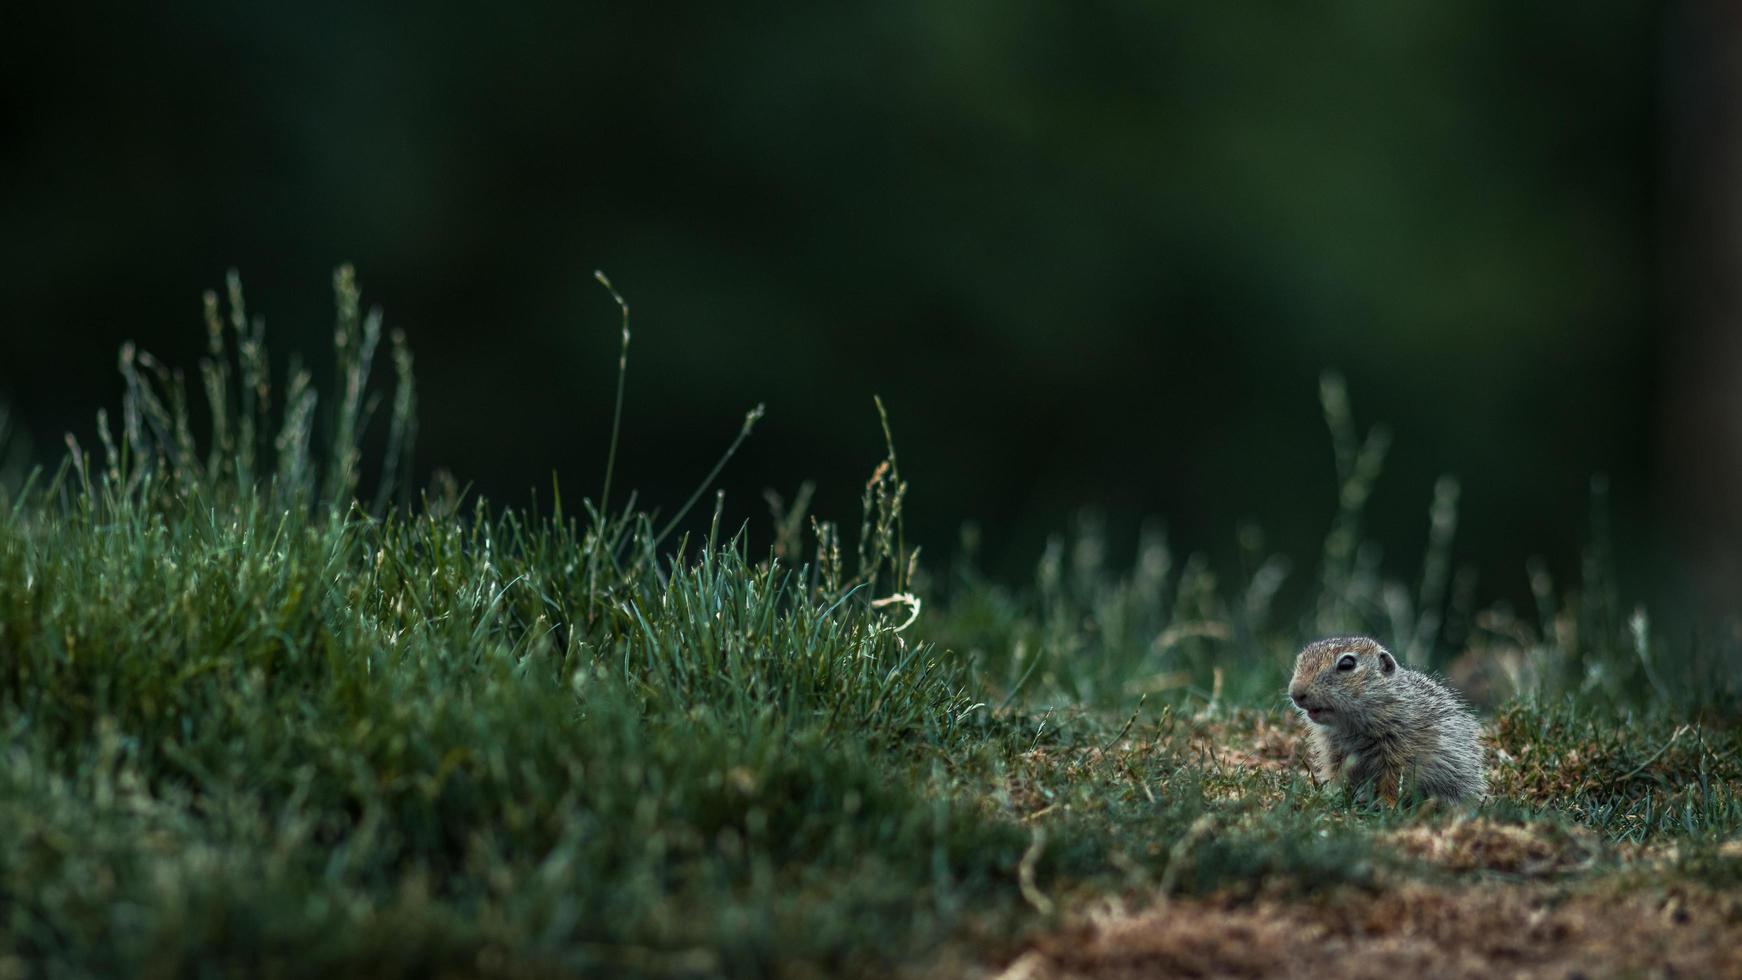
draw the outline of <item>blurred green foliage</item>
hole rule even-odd
[[[760,491],[817,479],[824,510],[842,512],[876,429],[864,424],[873,391],[890,406],[923,497],[912,510],[917,537],[943,545],[975,518],[997,570],[1019,572],[1071,510],[1093,504],[1118,528],[1161,513],[1178,541],[1233,557],[1224,529],[1253,517],[1285,551],[1313,547],[1331,520],[1337,476],[1310,407],[1321,371],[1341,369],[1368,417],[1388,420],[1401,436],[1369,515],[1397,568],[1414,567],[1427,536],[1423,502],[1442,473],[1463,479],[1457,561],[1476,563],[1488,584],[1528,602],[1524,558],[1539,549],[1557,574],[1574,573],[1588,518],[1574,506],[1592,472],[1610,472],[1622,534],[1646,535],[1652,353],[1654,88],[1659,8],[1647,0],[1571,4],[1334,2],[1317,4],[923,3],[650,6],[547,2],[392,11],[345,4],[118,6],[97,13],[19,4],[3,13],[0,67],[0,381],[43,448],[68,429],[89,433],[88,407],[111,397],[117,381],[90,352],[130,338],[178,363],[192,358],[190,289],[237,265],[292,346],[320,351],[329,316],[313,288],[335,260],[353,259],[417,348],[427,391],[421,470],[444,464],[501,498],[563,478],[592,481],[605,447],[613,311],[586,274],[603,266],[639,306],[641,385],[627,391],[637,447],[621,470],[669,513],[749,405],[766,400],[770,416],[727,478],[729,518],[756,516]]]

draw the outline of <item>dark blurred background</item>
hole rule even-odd
[[[279,356],[300,349],[318,364],[330,341],[332,266],[354,261],[366,294],[412,340],[422,392],[420,471],[442,465],[495,499],[522,500],[558,472],[569,495],[595,494],[606,453],[617,339],[615,307],[589,273],[606,269],[636,315],[620,477],[667,511],[689,493],[757,401],[770,413],[724,477],[733,519],[767,523],[760,491],[817,479],[821,511],[856,522],[857,491],[882,450],[872,393],[888,403],[911,492],[913,535],[947,554],[965,519],[979,524],[988,565],[1018,576],[1079,507],[1097,507],[1117,530],[1160,514],[1178,543],[1229,553],[1240,521],[1262,524],[1270,546],[1311,557],[1335,509],[1335,477],[1317,400],[1322,370],[1345,374],[1359,420],[1388,422],[1397,437],[1368,525],[1400,572],[1420,559],[1433,480],[1448,472],[1464,483],[1458,557],[1480,569],[1486,594],[1524,596],[1527,555],[1572,578],[1589,533],[1589,480],[1605,473],[1627,570],[1656,569],[1677,551],[1708,570],[1724,550],[1688,548],[1735,532],[1720,460],[1735,460],[1733,301],[1675,302],[1728,279],[1731,234],[1705,217],[1732,194],[1734,17],[1724,6],[1619,0],[1576,3],[1053,4],[999,3],[431,5],[377,12],[337,3],[120,5],[99,14],[12,4],[0,17],[0,387],[48,455],[120,396],[113,351],[126,338],[189,367],[201,353],[200,294],[235,266]],[[1706,466],[1717,474],[1696,500],[1677,491]],[[1709,369],[1700,389],[1681,383],[1689,364]]]

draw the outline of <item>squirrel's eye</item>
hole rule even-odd
[[[1357,664],[1357,658],[1353,655],[1345,655],[1339,659],[1336,669],[1340,671],[1350,671],[1354,670]]]

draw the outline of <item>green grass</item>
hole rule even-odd
[[[1714,639],[1691,653],[1667,649],[1643,613],[1622,613],[1598,526],[1584,582],[1562,593],[1543,580],[1535,619],[1473,608],[1448,566],[1458,488],[1443,482],[1430,509],[1430,552],[1417,582],[1387,582],[1360,534],[1361,509],[1381,466],[1386,436],[1357,433],[1340,383],[1327,379],[1324,401],[1343,488],[1323,555],[1291,564],[1244,533],[1245,573],[1231,581],[1146,534],[1129,569],[1108,566],[1106,540],[1091,522],[1047,550],[1028,589],[990,582],[963,559],[919,566],[901,525],[905,484],[891,440],[849,531],[793,509],[778,516],[776,554],[755,553],[715,517],[705,537],[688,537],[610,493],[617,440],[599,498],[521,511],[410,484],[416,396],[404,337],[389,337],[394,387],[377,394],[370,374],[383,332],[347,268],[335,277],[337,375],[323,391],[298,367],[275,375],[237,283],[207,303],[209,346],[197,393],[143,352],[123,351],[124,405],[53,472],[0,471],[0,974],[191,976],[887,975],[958,945],[994,950],[1095,895],[1307,893],[1436,872],[1377,842],[1401,828],[1444,826],[1454,814],[1357,804],[1290,764],[1279,694],[1294,646],[1311,633],[1356,629],[1386,637],[1414,664],[1455,669],[1460,651],[1479,650],[1494,697],[1503,768],[1494,819],[1596,836],[1608,869],[1626,864],[1620,845],[1678,844],[1676,873],[1722,883],[1742,877],[1720,846],[1742,831],[1742,735],[1733,724],[1735,650]],[[1290,568],[1316,566],[1310,602],[1289,610],[1275,600]],[[381,459],[362,458],[372,420],[385,436]]]

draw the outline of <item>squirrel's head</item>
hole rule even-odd
[[[1340,637],[1321,640],[1308,645],[1299,653],[1288,693],[1293,704],[1313,723],[1335,727],[1347,727],[1361,716],[1378,686],[1389,684],[1395,677],[1399,665],[1392,654],[1376,641],[1366,637]]]

